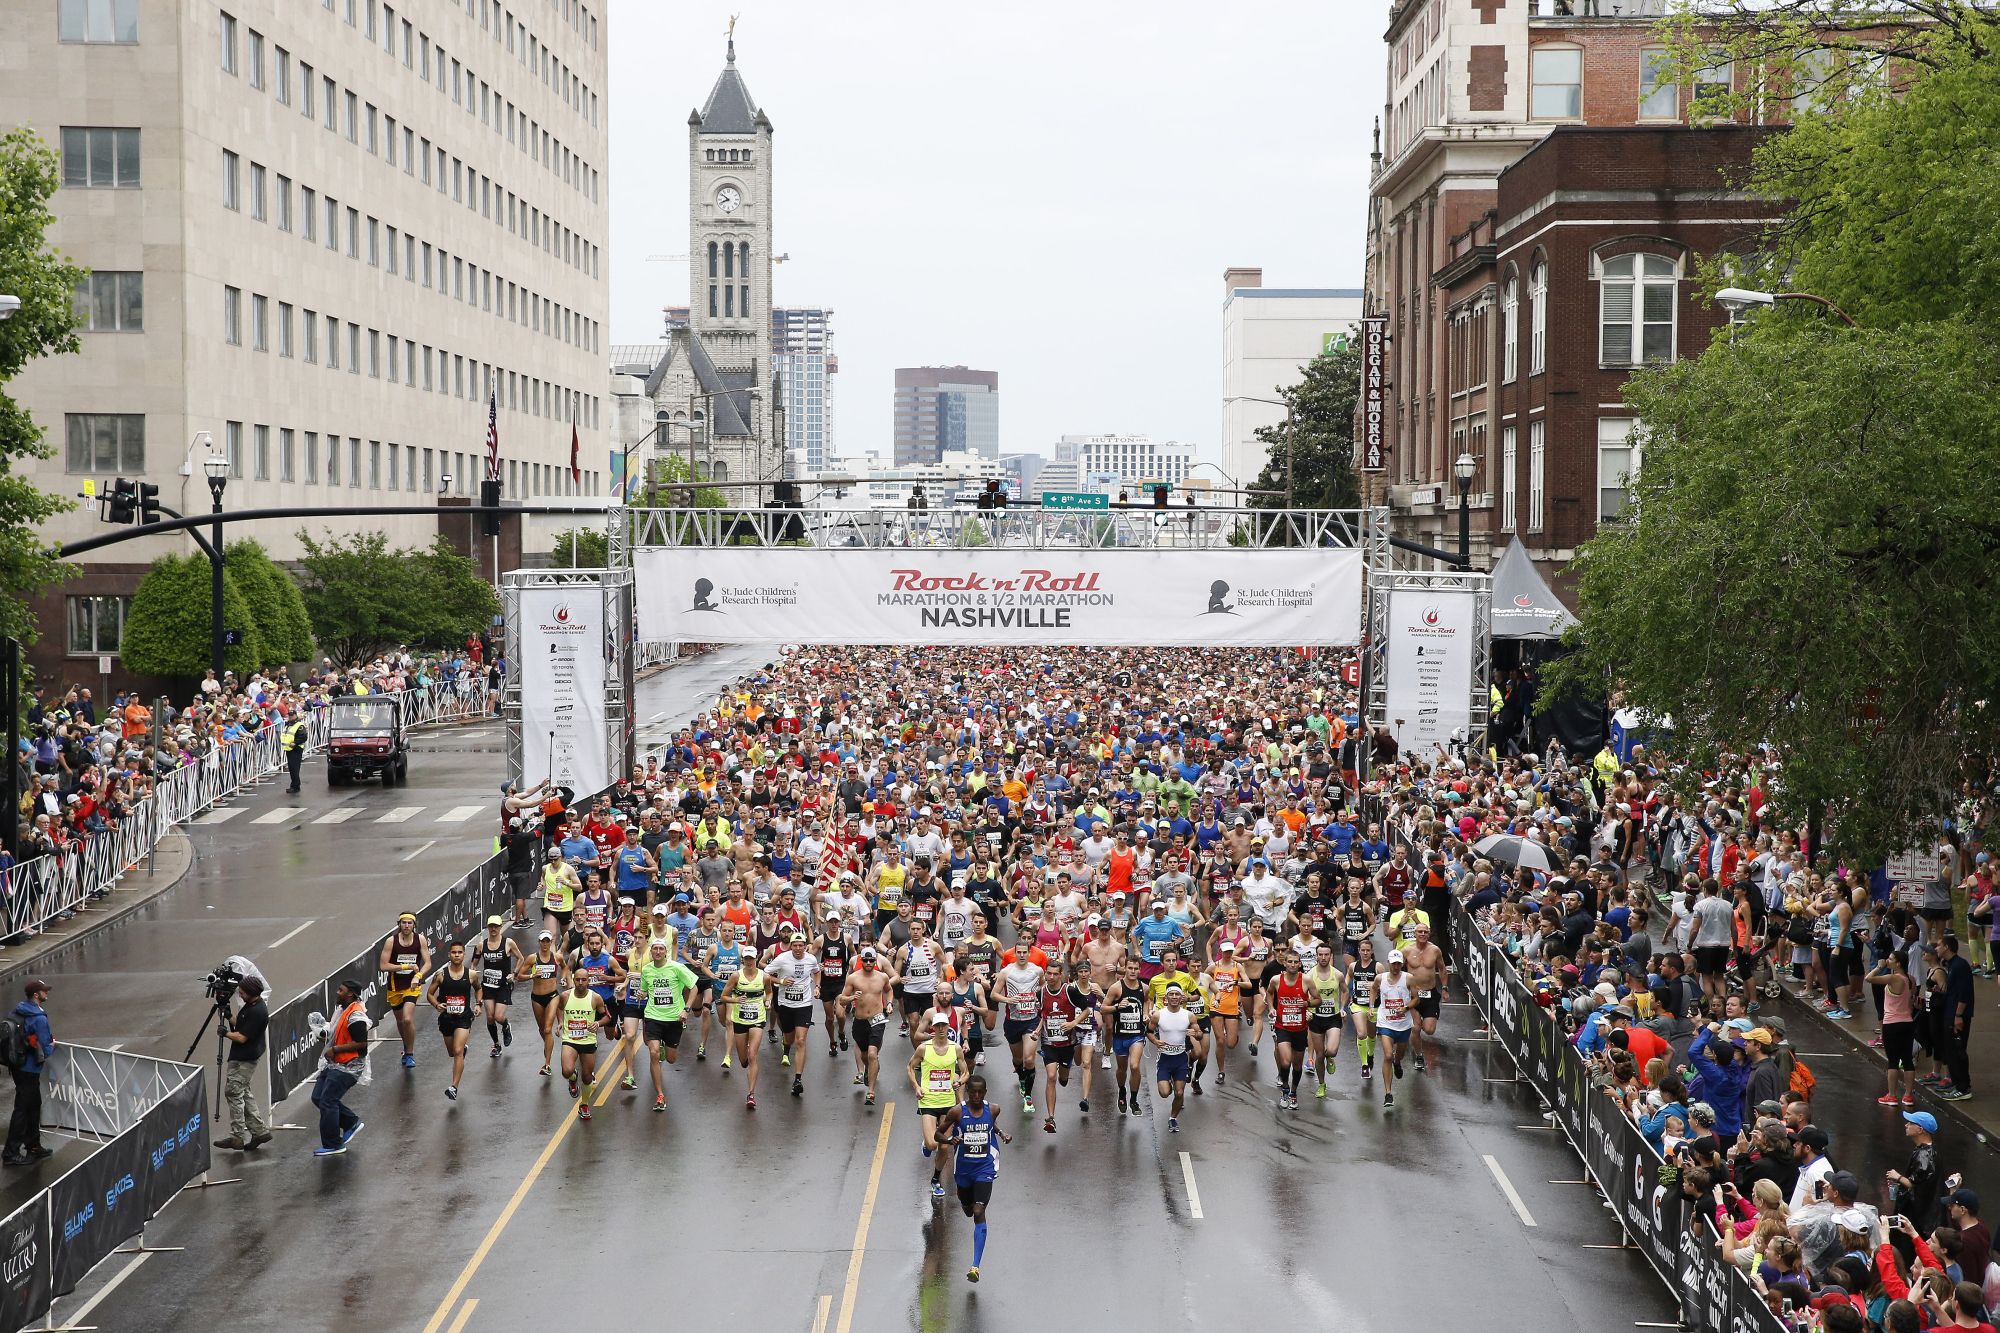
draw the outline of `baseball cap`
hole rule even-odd
[[[1929,1112],[1904,1112],[1903,1119],[1908,1123],[1913,1124],[1928,1133],[1937,1133],[1938,1123],[1935,1117]]]
[[[1391,949],[1388,954],[1386,961],[1392,963],[1402,963],[1405,961],[1403,951],[1399,949]]]
[[[1845,1170],[1833,1172],[1828,1178],[1828,1185],[1834,1192],[1844,1198],[1852,1200],[1858,1197],[1861,1188],[1859,1178],[1853,1173]]]
[[[794,930],[789,936],[789,942],[796,943],[802,943],[807,941],[807,937],[802,931]]]
[[[669,907],[665,904],[656,904],[651,910],[651,914],[655,916],[664,916],[669,915]]]
[[[862,949],[860,956],[864,959],[874,960],[877,956],[877,951],[874,947],[870,946]]]
[[[618,900],[619,905],[636,905],[636,901],[633,897],[621,895]]]
[[[1744,1033],[1745,1040],[1758,1042],[1760,1044],[1768,1047],[1776,1044],[1776,1039],[1768,1029],[1763,1027],[1756,1027]]]
[[[1237,946],[1234,940],[1222,940],[1217,946],[1219,951],[1224,952],[1232,952],[1236,950]]]
[[[675,895],[673,899],[674,903],[685,903],[691,901],[690,897],[687,893],[683,892]]]
[[[1868,1217],[1858,1209],[1849,1208],[1836,1213],[1833,1218],[1837,1225],[1844,1229],[1865,1235],[1872,1231]]]
[[[498,915],[489,915],[486,919],[486,926],[499,926],[504,924],[502,917]]]
[[[1753,1023],[1751,1019],[1739,1017],[1727,1020],[1724,1027],[1747,1035],[1753,1030]]]
[[[1149,910],[1166,910],[1167,905],[1164,900],[1154,899],[1149,905]]]
[[[1956,1206],[1963,1207],[1976,1214],[1979,1208],[1979,1196],[1971,1189],[1962,1188],[1947,1195],[1941,1200],[1941,1204],[1947,1207]]]
[[[1806,1125],[1795,1136],[1795,1143],[1807,1146],[1818,1152],[1824,1152],[1831,1142],[1824,1130],[1814,1125]]]
[[[539,933],[538,940],[548,940],[552,941],[554,937],[552,933],[546,930]]]

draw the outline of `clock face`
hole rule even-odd
[[[741,205],[741,195],[735,186],[723,186],[717,194],[717,204],[720,210],[726,214],[733,214]]]

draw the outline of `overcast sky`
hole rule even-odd
[[[1222,270],[1231,265],[1262,266],[1267,286],[1350,287],[1360,284],[1371,121],[1382,104],[1384,0],[1164,0],[1149,5],[1110,0],[1007,0],[977,7],[895,0],[611,0],[611,329],[616,343],[657,339],[661,306],[686,303],[686,261],[646,262],[687,251],[687,120],[722,68],[727,17],[737,11],[738,68],[775,127],[775,227],[778,303],[835,310],[835,442],[841,453],[889,445],[892,372],[898,365],[961,364],[1000,373],[1002,449],[1047,451],[1062,433],[1129,431],[1194,442],[1219,458]]]

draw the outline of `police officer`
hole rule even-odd
[[[309,723],[305,709],[301,706],[288,723],[283,734],[283,740],[290,780],[288,794],[297,794],[301,789],[301,770],[308,743]]]

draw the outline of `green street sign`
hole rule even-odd
[[[1053,491],[1042,493],[1041,504],[1044,509],[1072,510],[1108,510],[1110,502],[1109,495],[1092,492],[1064,492]]]

